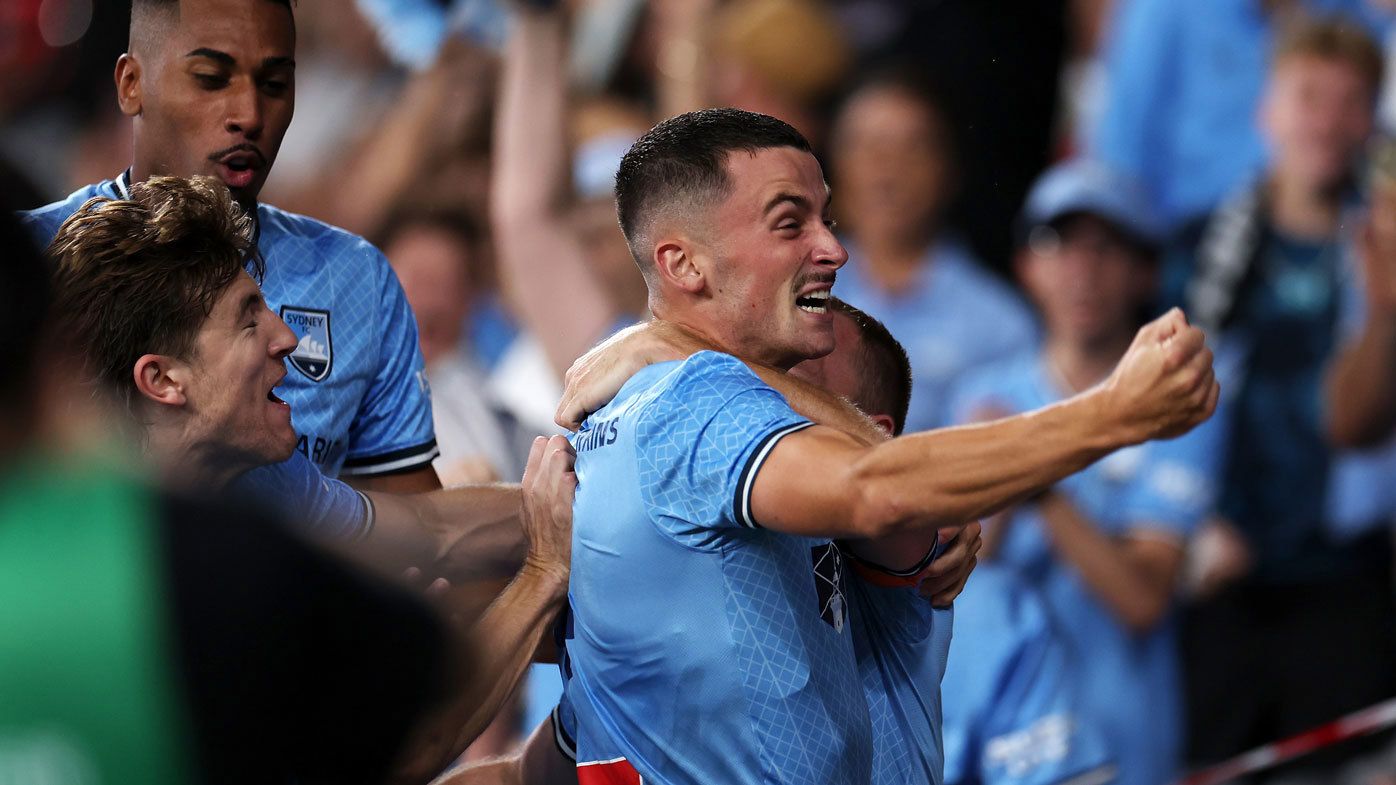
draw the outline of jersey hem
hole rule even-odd
[[[341,476],[371,476],[404,473],[426,465],[440,455],[436,440],[433,439],[427,443],[379,455],[346,460],[340,471]]]

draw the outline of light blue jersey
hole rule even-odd
[[[934,609],[915,586],[879,586],[858,577],[850,580],[850,598],[855,651],[873,728],[874,748],[873,785],[940,785],[943,781],[944,750],[942,739],[941,681],[950,647],[955,611]]]
[[[328,476],[390,474],[427,467],[437,454],[429,394],[415,320],[398,281],[382,254],[365,240],[321,222],[265,205],[257,206],[257,245],[266,263],[262,295],[299,338],[299,344],[288,360],[289,372],[276,394],[291,405],[298,450]],[[63,222],[92,197],[123,198],[129,191],[129,172],[114,180],[83,188],[61,201],[20,215],[41,246],[47,246]]]
[[[583,783],[639,781],[670,784],[819,783],[831,785],[869,782],[873,743],[866,701],[858,679],[845,597],[842,556],[831,541],[765,531],[751,515],[750,496],[755,477],[777,440],[810,424],[739,361],[728,355],[702,351],[683,362],[650,366],[631,379],[611,403],[591,416],[573,439],[579,483],[574,510],[568,700],[575,714],[579,781]]]
[[[1108,741],[1118,763],[1122,785],[1161,785],[1175,778],[1180,754],[1181,712],[1173,624],[1166,620],[1146,635],[1129,631],[1088,587],[1079,572],[1053,552],[1036,508],[1026,504],[1011,515],[997,558],[1041,594],[1056,629],[1062,632],[1084,687],[1084,711],[1109,734]],[[1154,537],[1176,543],[1180,548],[1214,502],[1216,469],[1221,456],[1220,425],[1215,419],[1179,439],[1152,442],[1118,451],[1054,487],[1106,534],[1121,537]],[[976,413],[991,409],[1015,414],[1049,405],[1066,396],[1053,381],[1040,355],[1035,352],[973,374],[956,395],[952,408],[960,423],[977,418]]]
[[[851,260],[839,272],[833,294],[884,323],[906,348],[912,369],[913,387],[905,430],[911,433],[950,425],[947,402],[953,384],[968,371],[1033,347],[1038,329],[1029,310],[1008,284],[981,268],[962,246],[944,242],[931,249],[913,281],[902,291],[892,293],[870,279],[860,259],[861,252],[855,243],[845,241]]]
[[[249,472],[233,482],[230,490],[240,497],[244,496],[281,513],[282,517],[300,530],[314,537],[341,540],[359,539],[367,535],[374,523],[374,508],[368,497],[339,480],[325,476],[302,454],[294,453],[289,460],[267,467],[263,471]]]
[[[993,563],[980,563],[956,601],[955,641],[943,679],[945,778],[946,785],[1099,785],[1114,781],[1115,771],[1102,730],[1080,709],[1083,696],[1064,641],[1053,628],[1038,595],[1007,568]]]

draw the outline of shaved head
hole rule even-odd
[[[178,20],[181,0],[133,0],[131,10],[128,47],[131,52],[144,53],[152,51],[154,44],[167,39],[163,34],[168,30],[171,23]],[[251,2],[268,2],[284,7],[289,15],[293,12],[291,0],[247,0]]]

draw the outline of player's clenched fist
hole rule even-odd
[[[523,497],[522,523],[529,542],[527,562],[536,567],[566,577],[570,568],[572,509],[577,483],[573,467],[575,453],[565,438],[560,436],[548,438],[539,436],[533,443],[522,481]]]
[[[1131,442],[1180,436],[1209,418],[1215,409],[1220,393],[1212,368],[1213,355],[1206,345],[1203,331],[1189,325],[1182,311],[1175,308],[1139,330],[1133,342],[1101,390],[1107,419],[1119,426]]]

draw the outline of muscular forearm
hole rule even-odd
[[[506,47],[496,125],[496,174],[492,182],[492,211],[500,218],[560,219],[566,205],[567,167],[565,133],[566,123],[565,44],[566,26],[562,14],[523,10],[514,17],[514,28]]]
[[[539,644],[565,601],[567,582],[566,574],[529,563],[525,565],[516,578],[473,627],[470,638],[475,656],[458,658],[459,663],[470,668],[455,673],[457,688],[446,706],[435,713],[414,736],[393,781],[405,783],[424,783],[445,768],[488,726],[517,685]]]
[[[855,490],[858,530],[884,537],[910,529],[961,526],[984,517],[1040,491],[1113,451],[1143,438],[1105,418],[1099,390],[1093,390],[1047,408],[992,422],[939,430],[894,439],[869,450],[851,468],[849,481]]]
[[[381,543],[404,556],[408,563],[456,583],[510,576],[518,569],[523,560],[527,543],[519,520],[521,492],[517,484],[488,484],[445,489],[426,494],[404,495],[370,494],[376,510],[376,523],[369,544]]]
[[[1328,372],[1327,387],[1327,428],[1330,440],[1339,447],[1361,447],[1376,444],[1388,437],[1396,426],[1396,311],[1374,311],[1369,317],[1359,338],[1341,351]]]
[[[1138,632],[1144,632],[1153,628],[1167,611],[1174,575],[1166,573],[1166,566],[1141,562],[1130,552],[1130,544],[1104,534],[1061,493],[1050,492],[1043,496],[1038,505],[1053,548],[1067,562],[1076,568],[1091,591],[1106,605],[1122,624]],[[1172,548],[1159,543],[1160,548]]]

